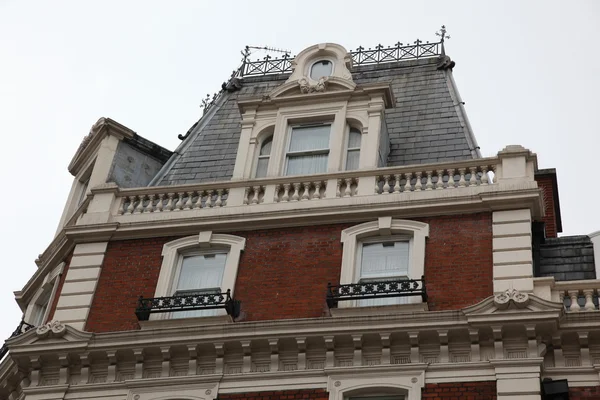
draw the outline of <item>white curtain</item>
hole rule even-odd
[[[227,254],[212,254],[210,255],[201,255],[184,257],[181,267],[178,283],[176,288],[176,292],[183,291],[195,291],[202,292],[208,289],[214,289],[214,292],[221,292],[221,287],[226,258]],[[195,311],[173,312],[173,318],[182,318],[215,315],[217,310],[199,310]]]
[[[358,169],[359,165],[360,150],[348,150],[347,154],[346,165],[346,170],[351,171],[349,170],[354,170]]]
[[[408,276],[409,248],[409,244],[406,240],[401,242],[375,243],[363,243],[362,250],[360,280],[361,282],[376,281],[383,281]],[[360,300],[359,306],[369,306],[395,304],[404,304],[408,303],[408,297],[391,297],[389,298]]]
[[[327,171],[328,158],[328,154],[319,154],[315,155],[295,156],[288,156],[288,163],[286,173],[286,175],[293,175],[308,174],[323,173]]]
[[[329,141],[330,125],[319,125],[321,126],[298,127],[292,129],[291,138],[289,148],[289,152],[296,152],[316,150],[323,150],[329,148]]]

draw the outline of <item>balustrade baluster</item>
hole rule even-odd
[[[383,192],[381,193],[385,194],[389,194],[390,192],[390,184],[389,186],[390,175],[384,175],[383,177],[384,179]]]
[[[164,203],[163,205],[164,198],[164,194],[159,194],[158,196],[158,200],[157,204],[155,208],[155,212],[161,212],[163,211]]]
[[[222,207],[223,203],[222,197],[224,190],[222,189],[216,189],[217,195],[215,203],[215,207]]]
[[[416,175],[415,191],[421,191],[422,189],[422,172],[417,172]]]
[[[322,184],[322,182],[318,181],[314,183],[315,189],[315,190],[312,196],[313,199],[320,199],[321,197],[320,191]]]
[[[465,178],[466,168],[458,168],[460,176],[459,181],[459,185],[458,183],[459,188],[460,188],[466,187],[466,182]]]
[[[282,202],[289,202],[290,200],[290,196],[291,184],[287,183],[283,185],[284,187],[284,193],[282,198]]]
[[[130,201],[126,211],[126,214],[133,214],[133,213],[135,209],[135,202],[136,196],[129,196],[129,201]]]
[[[394,182],[393,193],[400,193],[401,189],[400,190],[400,185],[401,173],[400,175],[399,173],[394,175]]]
[[[408,192],[412,191],[411,181],[412,177],[412,173],[408,172],[410,173],[405,173],[406,183],[404,187],[404,192]]]
[[[152,213],[154,210],[154,201],[156,196],[153,194],[152,194],[148,196],[148,198],[149,200],[144,212],[148,213]]]
[[[281,185],[279,184],[278,183],[275,187],[273,202],[275,203],[279,202],[279,193],[281,189]]]
[[[310,186],[310,182],[307,182],[302,184],[303,188],[303,193],[301,199],[303,201],[309,200],[310,199],[309,194]]]
[[[300,183],[294,183],[293,185],[294,191],[292,197],[292,202],[299,201],[300,197],[299,198]]]
[[[593,298],[594,290],[592,289],[587,289],[582,291],[585,297],[585,301],[584,310],[587,311],[595,311],[595,306],[593,302]]]
[[[193,191],[188,191],[187,194],[187,201],[186,201],[184,206],[184,210],[189,210],[193,208],[192,197],[193,199]]]
[[[337,179],[336,190],[336,197],[340,198],[341,196],[341,185],[342,181],[341,179]]]
[[[127,201],[127,197],[123,197],[122,199],[121,197],[121,203],[119,208],[117,212],[118,215],[123,215],[125,212],[125,205]]]
[[[582,309],[578,303],[579,290],[570,290],[569,289],[568,294],[571,299],[570,311],[573,312],[578,312]]]
[[[492,184],[496,183],[497,179],[496,177],[497,167],[496,165],[492,165],[492,168],[491,168],[494,175],[493,178],[489,179],[489,183]]]
[[[184,196],[184,193],[185,192],[177,193],[177,195],[178,199],[173,210],[174,211],[178,211],[182,210],[184,204],[183,201]]]
[[[139,201],[139,202],[137,206],[134,211],[134,214],[138,214],[143,213],[144,209],[144,203],[146,196],[144,195],[140,195],[139,197],[138,195]]]
[[[173,205],[175,193],[169,193],[167,194],[168,198],[168,201],[164,209],[164,210],[169,212],[173,210]]]
[[[431,191],[433,188],[432,177],[433,171],[426,171],[427,178],[426,185],[426,191]]]
[[[488,185],[488,167],[486,166],[481,166],[482,175],[481,178],[481,185]]]
[[[444,175],[444,170],[442,169],[436,171],[437,176],[436,189],[443,189],[444,187],[443,177]]]
[[[454,189],[455,187],[455,183],[454,174],[455,170],[453,169],[448,169],[448,181],[447,188],[450,189]]]
[[[469,170],[470,173],[469,186],[476,186],[477,184],[477,167],[470,167]]]
[[[245,205],[249,204],[249,187],[246,187],[244,192],[244,196],[243,203]],[[277,189],[276,192],[277,194]]]
[[[253,195],[251,203],[254,204],[258,204],[259,202],[259,200],[260,186],[254,186],[253,189]]]
[[[352,178],[346,178],[345,181],[346,184],[344,196],[347,197],[351,197],[352,195],[352,188],[351,190],[352,182]]]

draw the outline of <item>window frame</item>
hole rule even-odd
[[[413,240],[412,236],[399,234],[400,235],[376,236],[368,237],[359,241],[357,245],[356,266],[355,275],[359,283],[362,279],[367,280],[381,279],[383,280],[392,278],[395,279],[409,278],[411,261],[412,253],[411,249],[413,244]],[[398,275],[385,277],[367,278],[362,278],[362,253],[364,244],[384,243],[385,242],[408,242],[408,268],[407,275]]]
[[[227,253],[221,284],[221,292],[228,290],[233,298],[241,253],[245,247],[245,238],[227,234],[214,234],[210,231],[203,231],[198,234],[178,239],[164,244],[162,253],[163,259],[154,297],[166,297],[173,296],[175,292],[180,269],[185,256],[193,254]],[[170,313],[155,313],[150,315],[150,320],[172,319]],[[219,309],[217,315],[226,315],[225,310]]]
[[[421,279],[424,274],[425,252],[426,239],[429,234],[429,225],[419,221],[396,219],[388,216],[378,218],[378,220],[364,223],[347,228],[342,231],[341,240],[343,245],[342,256],[342,266],[340,276],[340,284],[350,284],[359,282],[360,276],[358,272],[362,249],[362,242],[376,241],[383,241],[387,238],[393,237],[404,238],[409,237],[409,256],[408,279]],[[339,302],[338,308],[351,308],[360,305],[357,301]],[[408,304],[422,303],[422,299],[417,296],[413,296],[408,299]]]
[[[275,135],[271,134],[266,136],[258,142],[257,150],[256,151],[256,155],[251,175],[253,179],[260,179],[268,177],[269,170],[269,166],[271,162],[271,157],[273,152],[274,136]],[[259,160],[262,159],[267,159],[267,168],[265,172],[265,177],[257,177],[258,168]],[[268,155],[261,155],[262,147],[269,139],[271,142],[271,149]]]
[[[35,326],[42,325],[47,322],[52,310],[52,305],[56,297],[56,293],[58,288],[58,282],[66,264],[65,262],[62,262],[49,273],[46,276],[40,288],[36,292],[29,302],[23,316],[23,320],[28,323],[34,325],[35,319],[38,319],[39,311],[42,305],[39,304],[40,299],[47,295],[47,300],[45,300],[45,309],[41,316],[40,324]]]
[[[312,175],[310,174],[300,174],[288,175],[289,154],[296,156],[305,156],[327,154],[327,166],[326,171],[314,173],[317,174],[328,173],[331,150],[331,139],[334,123],[334,121],[330,122],[322,122],[306,123],[288,124],[288,132],[285,143],[284,152],[284,161],[283,176],[289,176]],[[291,143],[293,130],[297,128],[304,128],[315,127],[318,126],[329,126],[328,146],[327,149],[323,149],[302,151],[290,152],[289,150]]]
[[[322,77],[328,78],[332,76],[334,76],[336,63],[335,60],[332,59],[328,57],[320,57],[310,62],[306,73],[306,76],[310,79],[315,82],[317,82],[321,77],[316,78],[316,79],[311,76],[312,74],[312,69],[315,64],[325,61],[328,61],[331,65],[331,71],[328,76],[324,76]]]
[[[350,125],[346,128],[346,137],[343,155],[342,166],[343,166],[342,171],[355,171],[360,169],[360,154],[362,150],[363,138],[363,134],[362,130],[358,128]],[[357,151],[359,154],[359,161],[358,165],[356,169],[349,169],[347,164],[348,160],[348,155],[350,151]],[[361,142],[359,147],[350,147],[350,135],[353,129],[360,134]]]

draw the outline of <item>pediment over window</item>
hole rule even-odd
[[[69,347],[77,348],[78,344],[86,346],[93,334],[81,331],[55,320],[48,323],[32,329],[18,336],[8,340],[6,342],[12,354],[18,353],[21,346],[27,346],[27,351],[32,352],[32,346],[38,345],[44,346],[44,349],[55,346],[62,348]]]
[[[506,319],[508,314],[515,314],[510,318],[514,321],[527,321],[551,318],[552,319],[558,318],[564,311],[564,306],[561,304],[545,300],[533,294],[521,292],[513,289],[491,296],[477,304],[463,309],[463,311],[469,323],[476,322],[492,322],[497,319]]]

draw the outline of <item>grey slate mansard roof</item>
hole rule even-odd
[[[423,59],[354,67],[351,72],[356,85],[379,82],[390,82],[396,101],[395,107],[385,110],[385,116],[390,142],[390,151],[387,166],[397,166],[468,159],[480,157],[476,142],[461,104],[450,71],[437,70],[438,56]],[[289,74],[246,77],[242,79],[242,88],[236,92],[224,93],[195,126],[154,181],[157,186],[208,182],[228,180],[232,177],[241,129],[241,118],[237,103],[239,99],[264,95],[285,82]]]

